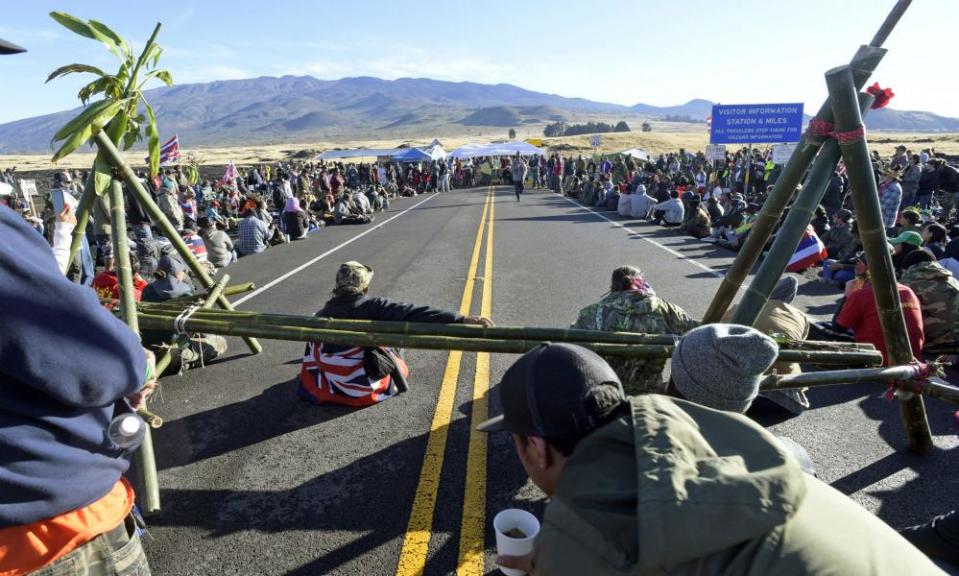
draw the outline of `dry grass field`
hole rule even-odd
[[[404,140],[354,140],[309,142],[260,146],[217,147],[196,149],[185,146],[180,151],[185,155],[193,152],[202,164],[223,165],[231,161],[244,165],[288,159],[294,155],[306,151],[312,154],[335,148],[392,148],[404,143],[412,146],[427,145],[433,139],[427,137]],[[640,148],[654,154],[677,150],[681,147],[691,151],[703,150],[708,142],[708,135],[703,124],[685,124],[652,122],[653,131],[602,134],[602,143],[597,152],[614,153],[633,148]],[[868,134],[871,149],[876,149],[884,156],[891,155],[896,145],[903,144],[916,152],[924,148],[935,148],[937,152],[959,156],[959,133],[914,133],[876,132]],[[592,150],[590,143],[591,134],[558,138],[540,138],[544,146],[564,154],[589,154]],[[51,155],[0,155],[0,170],[14,165],[21,171],[49,170],[55,167],[50,162]],[[463,144],[505,139],[505,130],[499,129],[465,135],[440,138],[446,149],[451,150]],[[60,167],[87,168],[93,163],[93,152],[78,152],[61,161]],[[143,166],[144,152],[132,151],[125,154],[133,166]],[[534,133],[521,131],[518,138],[537,137]]]

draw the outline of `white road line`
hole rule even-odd
[[[626,226],[620,222],[613,220],[591,208],[585,207],[569,197],[562,195],[561,197],[580,209],[590,213],[601,219],[606,221],[623,230],[644,240],[665,251],[679,259],[684,260],[720,279],[724,278],[726,275],[709,267],[694,259],[690,258],[671,248],[664,245],[633,229]]]
[[[311,266],[335,252],[374,231],[384,226],[421,205],[440,195],[434,193],[425,199],[384,221],[370,228],[297,267],[282,275],[242,297],[232,302],[235,308]]]

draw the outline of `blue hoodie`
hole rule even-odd
[[[51,250],[42,237],[11,210],[0,205],[0,413],[0,528],[27,524],[53,517],[87,505],[106,495],[129,465],[105,435],[117,401],[141,389],[145,378],[145,357],[135,334],[101,306],[92,289],[69,282],[60,272]]]

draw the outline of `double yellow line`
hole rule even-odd
[[[396,572],[397,576],[418,576],[423,574],[427,558],[436,502],[462,357],[462,351],[450,351],[431,426],[419,480]],[[477,356],[473,387],[471,419],[459,556],[457,572],[458,576],[484,575],[484,537],[485,523],[487,444],[485,435],[475,430],[475,425],[487,418],[487,393],[489,386],[489,354],[480,352]],[[483,241],[483,232],[487,228],[486,249],[480,311],[480,315],[490,317],[492,308],[493,246],[495,207],[495,195],[491,186],[487,192],[481,219],[476,235],[459,312],[463,315],[471,315],[473,296]]]

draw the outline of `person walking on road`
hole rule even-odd
[[[524,190],[524,185],[528,170],[527,165],[518,152],[514,157],[511,167],[511,172],[513,184],[514,184],[517,201],[521,201],[521,195]]]
[[[299,393],[300,397],[315,404],[339,404],[355,407],[369,406],[389,399],[405,389],[409,370],[399,351],[386,347],[368,348],[353,346],[308,342],[306,348],[301,369]],[[384,298],[368,296],[369,285],[373,277],[373,268],[355,261],[350,261],[341,265],[337,273],[332,298],[316,313],[316,317],[382,321],[471,324],[487,327],[494,325],[490,319],[479,316],[464,316],[456,312],[430,307],[392,301]]]

